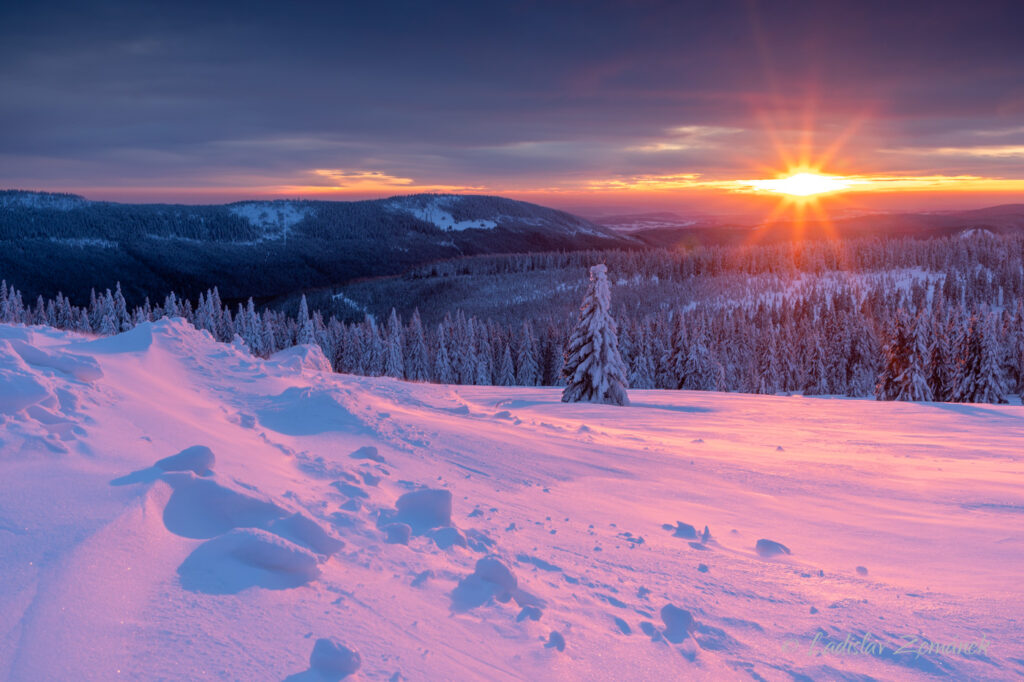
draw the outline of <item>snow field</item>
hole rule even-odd
[[[630,391],[631,407],[560,403],[558,389],[438,386],[324,373],[312,347],[262,361],[173,319],[96,341],[44,328],[0,326],[0,575],[0,679],[230,678],[235,679],[710,679],[1013,679],[1022,673],[1020,574],[1024,414],[1019,406],[924,404],[694,392]],[[859,642],[859,652],[838,646],[849,637]],[[955,642],[978,643],[971,651],[949,648]]]

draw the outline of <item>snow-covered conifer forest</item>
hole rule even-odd
[[[774,393],[832,394],[883,399],[995,403],[1013,401],[1024,391],[1024,238],[1018,234],[994,234],[981,230],[939,239],[862,239],[705,248],[690,250],[586,251],[463,258],[419,267],[400,277],[358,283],[337,293],[318,291],[282,306],[259,309],[251,301],[227,306],[214,288],[190,301],[171,293],[162,302],[128,305],[117,286],[94,294],[85,306],[62,297],[24,301],[13,284],[5,283],[0,294],[0,320],[105,335],[127,330],[140,322],[179,316],[223,342],[238,341],[262,358],[299,343],[317,343],[337,372],[469,385],[563,385],[564,349],[576,320],[589,265],[607,264],[619,345],[631,387]]]

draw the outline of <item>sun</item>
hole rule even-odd
[[[793,173],[783,178],[759,180],[750,180],[747,184],[755,189],[783,194],[795,197],[804,197],[844,190],[856,183],[852,180],[842,176],[822,174],[806,171]]]

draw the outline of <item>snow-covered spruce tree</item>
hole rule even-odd
[[[777,352],[775,330],[771,330],[758,338],[756,346],[756,356],[754,360],[755,376],[755,385],[754,392],[759,394],[774,395],[779,389],[780,381],[776,358]]]
[[[437,330],[437,346],[434,365],[433,378],[435,382],[443,384],[451,384],[456,383],[456,375],[453,369],[448,349],[448,343],[445,332],[445,325],[439,324]]]
[[[998,352],[996,334],[991,322],[979,316],[972,315],[962,338],[959,361],[958,386],[954,400],[958,402],[989,403],[1005,403],[1006,387]]]
[[[523,324],[519,347],[516,377],[517,385],[530,386],[537,385],[539,378],[539,369],[536,356],[536,343],[532,327],[527,319]]]
[[[724,369],[718,360],[713,357],[709,349],[709,342],[706,329],[702,326],[696,333],[690,346],[685,369],[685,381],[682,388],[692,390],[725,390]]]
[[[430,372],[429,352],[427,346],[425,334],[418,309],[415,309],[409,324],[407,339],[407,348],[408,360],[405,364],[406,376],[409,380],[423,382],[429,380]]]
[[[875,388],[875,396],[877,400],[907,400],[901,380],[909,376],[907,371],[910,366],[911,347],[915,342],[905,314],[900,310],[893,324],[893,329],[887,340],[883,350],[884,362],[882,370],[878,377]]]
[[[952,360],[948,341],[947,328],[937,321],[933,327],[933,336],[929,350],[928,365],[928,383],[931,390],[933,400],[940,402],[946,402],[951,400],[955,386],[954,385],[955,376],[954,371],[955,367]]]
[[[127,309],[127,305],[121,289],[120,281],[117,281],[115,293],[113,298],[115,319],[119,331],[124,332],[129,331],[132,327],[130,316]]]
[[[579,321],[569,340],[565,354],[564,375],[567,383],[562,395],[562,402],[579,402],[583,401],[619,405],[629,405],[627,371],[618,350],[616,323],[610,313],[610,292],[606,265],[598,264],[590,268],[590,283],[582,304]]]
[[[643,329],[637,337],[635,345],[636,349],[633,358],[630,370],[629,381],[630,386],[641,389],[654,389],[655,383],[654,375],[655,371],[654,364],[650,357],[646,341],[648,337]]]
[[[669,349],[665,361],[667,374],[675,389],[682,389],[686,380],[686,362],[689,352],[686,329],[682,311],[675,311]]]
[[[502,386],[511,386],[516,384],[515,372],[509,345],[506,343],[500,365],[497,372],[496,384]]]
[[[396,310],[392,308],[384,333],[385,355],[385,365],[384,372],[386,376],[400,379],[405,377],[404,356],[404,338],[402,326],[397,316]]]
[[[313,324],[309,314],[308,306],[305,295],[303,294],[300,301],[298,316],[296,321],[298,327],[296,341],[296,345],[312,344],[316,343]]]
[[[900,400],[919,401],[930,401],[934,399],[928,380],[929,343],[931,331],[927,318],[920,314],[910,323],[911,343],[909,350],[908,363],[903,375],[897,378],[901,391]]]
[[[826,354],[820,334],[813,334],[813,340],[809,342],[808,370],[803,387],[803,394],[808,395],[827,395],[830,391],[828,381],[828,376],[826,364]]]

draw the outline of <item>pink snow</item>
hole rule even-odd
[[[1024,410],[1021,406],[924,404],[676,391],[630,391],[631,407],[560,403],[560,389],[442,386],[331,374],[305,349],[261,361],[173,319],[96,341],[48,328],[0,327],[0,679],[315,679],[330,666],[311,655],[318,640],[330,639],[331,666],[359,658],[357,679],[769,679],[871,677],[882,679],[1009,679],[1024,676],[1024,601],[1019,568],[1024,557]],[[448,490],[452,509],[411,517],[398,498],[419,489]],[[386,523],[411,521],[409,544],[387,543]],[[765,558],[755,548],[767,539],[791,550]],[[677,521],[696,528],[696,540],[674,535]],[[982,645],[970,654],[954,651],[955,643]],[[850,636],[859,648],[836,646]]]

